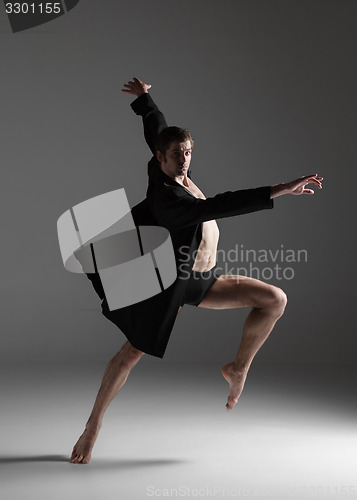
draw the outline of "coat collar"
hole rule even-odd
[[[160,182],[170,186],[177,187],[184,189],[188,191],[185,187],[178,183],[162,171],[159,164],[158,163],[152,168],[150,177],[157,182]],[[187,175],[191,180],[191,170],[189,170]]]

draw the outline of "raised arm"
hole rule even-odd
[[[124,85],[122,91],[138,97],[130,104],[134,112],[142,117],[143,121],[145,140],[154,156],[156,152],[155,145],[157,137],[162,130],[167,127],[167,123],[163,114],[158,108],[147,91],[151,88],[151,85],[146,84],[134,77],[133,80]]]

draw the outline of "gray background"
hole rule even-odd
[[[356,33],[356,1],[227,1],[155,1],[81,0],[71,12],[49,24],[12,35],[2,2],[0,6],[1,102],[1,217],[3,262],[1,285],[2,322],[0,358],[1,430],[0,472],[2,497],[15,499],[117,498],[147,499],[149,486],[164,488],[226,488],[235,498],[357,498],[356,471],[355,332],[355,215]],[[307,249],[309,261],[294,264],[294,280],[270,281],[288,292],[288,308],[254,362],[238,406],[229,414],[224,410],[229,386],[220,373],[220,366],[233,359],[248,310],[208,311],[186,306],[179,315],[164,360],[145,355],[108,411],[89,466],[70,465],[68,458],[90,412],[106,363],[125,341],[125,336],[101,315],[99,300],[86,277],[64,271],[55,230],[58,217],[72,206],[97,195],[124,187],[131,206],[143,199],[147,187],[146,164],[150,156],[143,139],[140,119],[129,110],[130,97],[119,92],[123,83],[134,75],[153,85],[151,93],[166,115],[169,123],[189,127],[196,141],[192,164],[194,179],[206,195],[290,180],[316,171],[325,178],[323,190],[310,197],[278,197],[274,209],[220,221],[221,249],[229,250],[238,244],[250,249]]]
[[[95,361],[108,359],[126,339],[121,332],[101,315],[99,300],[84,276],[66,273],[60,257],[55,222],[71,206],[105,192],[124,187],[131,206],[144,198],[147,184],[146,165],[150,155],[142,137],[141,120],[130,110],[131,97],[120,92],[122,84],[135,75],[152,85],[151,94],[165,114],[169,123],[188,127],[196,140],[192,163],[193,178],[207,196],[224,191],[276,183],[317,172],[324,177],[324,189],[313,196],[277,198],[274,210],[218,221],[221,232],[220,248],[228,250],[238,244],[257,249],[307,249],[309,261],[293,265],[296,276],[292,280],[270,281],[286,290],[290,304],[258,358],[266,362],[355,362],[355,213],[356,35],[355,24],[357,5],[355,1],[170,1],[130,2],[83,0],[70,13],[46,25],[12,35],[3,4],[0,5],[2,206],[1,215],[3,264],[1,281],[2,329],[1,360]],[[167,350],[166,360],[230,361],[236,350],[247,310],[207,311],[186,306],[179,316]]]

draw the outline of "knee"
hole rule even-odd
[[[269,308],[275,313],[273,314],[280,318],[283,314],[285,310],[285,308],[287,304],[287,296],[285,292],[281,289],[277,287],[273,286],[272,285],[270,301]]]
[[[121,369],[125,371],[134,367],[136,363],[140,360],[144,353],[134,347],[128,342],[123,346],[121,351],[115,356],[112,361],[119,364]]]
[[[129,366],[133,366],[140,360],[144,353],[144,352],[141,351],[134,347],[130,344],[127,351],[127,355],[125,356],[126,362]]]

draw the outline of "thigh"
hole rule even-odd
[[[229,309],[241,307],[263,307],[271,302],[276,297],[277,287],[268,284],[256,279],[244,276],[236,275],[221,275],[214,284],[210,287],[205,296],[198,306],[202,308],[217,309]]]

